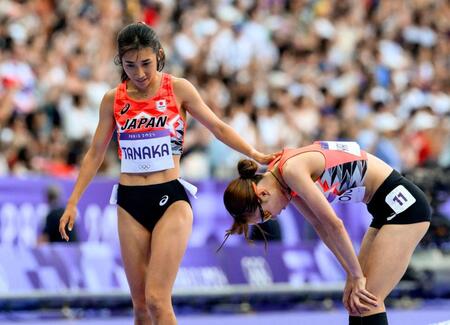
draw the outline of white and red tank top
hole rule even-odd
[[[142,173],[159,171],[169,169],[174,167],[173,155],[181,155],[182,153],[186,123],[180,113],[176,102],[170,75],[163,73],[160,87],[155,95],[151,99],[139,100],[129,98],[126,88],[126,80],[117,87],[114,104],[114,117],[116,122],[119,147],[118,152],[121,163],[121,172],[128,173]]]
[[[325,157],[325,169],[315,182],[330,203],[341,202],[339,203],[362,202],[365,192],[364,181],[367,170],[367,156],[366,152],[360,149],[359,145],[355,142],[333,141],[316,141],[311,145],[296,149],[284,149],[279,157],[270,163],[269,170],[279,161],[278,168],[281,175],[283,174],[283,168],[286,161],[293,157],[302,153],[314,151],[319,152]],[[296,193],[291,194],[296,195]]]

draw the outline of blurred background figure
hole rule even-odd
[[[59,230],[59,221],[64,211],[65,205],[61,198],[61,188],[56,185],[50,185],[46,190],[46,197],[48,204],[49,211],[45,218],[45,223],[42,232],[38,238],[38,244],[62,242],[66,243],[66,241],[62,239]],[[72,230],[68,232],[68,234],[70,239],[68,243],[73,243],[78,242],[77,232],[77,228],[76,223]]]
[[[282,242],[282,231],[278,220],[270,220],[260,225],[260,229],[254,226],[251,226],[250,232],[249,236],[250,240],[264,242],[264,240],[271,241]],[[263,230],[264,234],[261,232]]]

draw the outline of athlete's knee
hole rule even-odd
[[[171,311],[172,308],[171,303],[171,298],[170,294],[155,291],[151,291],[146,293],[146,302],[148,309],[152,315],[153,317],[158,318],[160,315]]]
[[[378,302],[378,306],[384,305],[384,301],[389,293],[389,288],[382,285],[380,285],[380,283],[376,281],[372,281],[370,275],[367,279],[366,286],[367,291],[371,293],[376,296]]]
[[[150,318],[150,314],[149,309],[145,301],[141,301],[139,302],[133,301],[133,310],[134,316],[137,321],[144,321],[149,319]]]

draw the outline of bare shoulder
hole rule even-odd
[[[104,94],[102,102],[102,106],[105,104],[109,106],[112,106],[114,102],[117,89],[118,88],[114,88],[109,90]]]
[[[114,101],[117,89],[117,87],[112,89],[111,89],[107,91],[104,95],[103,100],[105,101],[112,102]]]
[[[286,162],[283,168],[283,177],[299,177],[306,176],[311,177],[314,181],[321,175],[324,170],[325,166],[325,159],[323,155],[319,152],[313,151],[308,152],[304,152],[290,158]]]
[[[190,81],[184,78],[181,78],[172,76],[172,83],[175,94],[182,97],[187,96],[193,92],[195,92],[195,88]]]

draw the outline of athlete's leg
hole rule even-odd
[[[151,319],[145,297],[145,280],[146,270],[150,256],[150,248],[151,236],[150,232],[146,229],[132,217],[125,210],[118,206],[118,228],[122,258],[126,275],[130,289],[135,319],[135,325],[147,325],[151,324]]]
[[[148,307],[149,307],[154,325],[169,325],[176,324],[176,320],[171,301],[171,295],[173,286],[180,264],[185,252],[192,229],[193,216],[191,206],[185,201],[176,201],[168,208],[153,230],[151,242],[152,252],[150,260],[147,269],[145,294]]]
[[[365,234],[363,239],[361,245],[358,256],[358,259],[360,263],[362,269],[364,269],[366,263],[371,249],[372,244],[379,230],[379,229],[371,227],[369,227]]]
[[[363,263],[362,268],[367,280],[367,290],[374,294],[378,299],[381,304],[362,316],[372,315],[385,312],[384,300],[387,296],[398,283],[405,272],[410,261],[413,252],[420,241],[425,234],[429,226],[430,222],[420,222],[420,223],[396,225],[385,225],[381,228],[373,239],[370,233],[364,248],[363,254],[368,251],[367,257]]]
[[[365,265],[367,262],[373,241],[378,233],[378,228],[369,227],[365,234],[363,239],[361,245],[359,252],[358,257],[363,273],[367,277],[364,271],[365,269]],[[351,314],[350,312],[349,319],[349,324],[351,325],[355,324],[359,324],[360,320],[360,314]],[[343,300],[348,299],[349,292],[344,292]],[[381,300],[380,304],[384,304]]]

